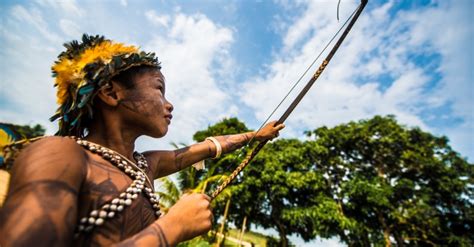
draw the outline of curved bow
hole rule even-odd
[[[361,0],[360,4],[353,15],[348,25],[336,43],[311,78],[279,119],[276,124],[280,124],[284,122],[293,111],[315,82],[319,77],[326,67],[344,40],[355,23],[365,7],[369,0]],[[228,178],[211,193],[210,197],[213,199],[219,195],[251,161],[265,145],[269,140],[260,142],[232,173]]]

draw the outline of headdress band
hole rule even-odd
[[[55,76],[55,87],[57,87],[57,102],[59,106],[56,113],[49,119],[52,121],[59,119],[59,128],[58,135],[73,135],[82,136],[83,129],[84,117],[92,119],[93,115],[93,110],[92,105],[93,99],[99,89],[107,83],[115,76],[131,67],[145,65],[160,68],[160,64],[154,53],[148,53],[141,51],[135,46],[127,46],[121,43],[116,43],[99,35],[91,36],[84,34],[82,38],[82,43],[74,41],[63,45],[68,49],[59,55],[58,59],[52,67],[53,78]]]

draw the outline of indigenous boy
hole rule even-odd
[[[157,138],[164,137],[172,118],[173,105],[165,98],[165,80],[160,71],[160,65],[154,54],[141,52],[135,47],[113,42],[102,37],[84,35],[81,43],[74,41],[64,46],[68,49],[59,55],[58,60],[52,68],[56,81],[59,108],[53,119],[59,119],[59,136],[43,138],[31,144],[20,153],[13,166],[9,194],[0,215],[0,246],[101,246],[105,245],[142,246],[171,246],[204,233],[211,228],[212,216],[209,197],[204,194],[186,194],[164,215],[160,215],[158,199],[154,193],[153,180],[176,172],[199,161],[232,151],[242,146],[252,138],[262,141],[276,137],[283,125],[268,124],[258,133],[252,132],[234,135],[212,137],[194,145],[173,151],[149,151],[142,154],[134,152],[134,142],[141,134]]]

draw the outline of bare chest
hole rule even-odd
[[[116,167],[103,159],[95,157],[91,154],[88,164],[88,169],[87,176],[81,188],[78,203],[78,220],[88,216],[94,210],[100,211],[104,204],[109,204],[127,190],[133,182],[132,178]],[[138,193],[136,197],[129,201],[132,203],[123,206],[121,210],[115,210],[114,217],[107,217],[101,225],[94,228],[91,232],[81,234],[78,240],[79,245],[94,246],[103,245],[107,245],[118,242],[132,236],[145,228],[150,224],[156,220],[155,212],[149,200],[142,193]]]

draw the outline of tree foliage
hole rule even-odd
[[[233,203],[230,210],[231,220],[240,226],[243,216],[248,216],[250,222],[265,228],[273,228],[279,233],[281,245],[288,246],[287,235],[297,234],[306,240],[313,239],[316,235],[314,223],[310,220],[313,213],[317,213],[330,209],[326,207],[321,207],[326,201],[328,190],[321,175],[316,172],[309,156],[309,146],[297,139],[281,139],[267,145],[246,169],[232,188],[232,193],[239,198]],[[330,217],[338,215],[331,212]]]
[[[272,228],[279,232],[281,246],[287,245],[287,235],[296,234],[309,241],[317,236],[324,238],[337,236],[350,246],[389,245],[393,242],[400,246],[410,245],[453,245],[468,246],[474,243],[472,235],[473,221],[473,166],[450,147],[446,137],[437,137],[418,128],[409,128],[398,124],[393,116],[382,117],[378,116],[371,119],[339,125],[332,128],[323,127],[307,132],[308,140],[282,139],[269,143],[228,189],[234,199],[229,211],[229,220],[240,226],[244,217],[248,215],[249,223],[266,228]],[[181,184],[185,186],[193,179],[197,181],[221,173],[228,173],[243,159],[238,153],[226,155],[220,159],[208,162],[208,174],[185,171],[180,176]],[[230,134],[246,131],[246,127],[236,119],[228,119],[197,133],[194,137],[198,141],[212,135]],[[216,215],[222,213],[224,200],[216,199]]]
[[[17,140],[25,138],[32,138],[44,135],[45,131],[44,127],[38,124],[34,125],[35,126],[25,125],[19,125],[8,123],[0,123],[0,128],[8,128],[13,131],[14,139]]]
[[[24,125],[18,125],[7,123],[0,123],[0,168],[3,169],[9,170],[13,164],[14,157],[19,153],[19,151],[24,144],[24,140],[44,135],[45,131],[44,127],[38,124],[34,126]],[[20,143],[17,141],[23,141]],[[15,145],[11,144],[15,143]]]
[[[308,133],[313,139],[310,143],[314,148],[311,156],[330,187],[334,201],[341,206],[344,217],[355,223],[352,227],[335,227],[337,235],[348,244],[390,243],[393,238],[398,245],[473,245],[473,238],[471,233],[473,226],[473,165],[469,163],[451,148],[446,137],[437,137],[418,128],[409,128],[399,125],[393,116],[382,117],[377,116],[371,119],[339,125],[333,128],[322,127]]]

